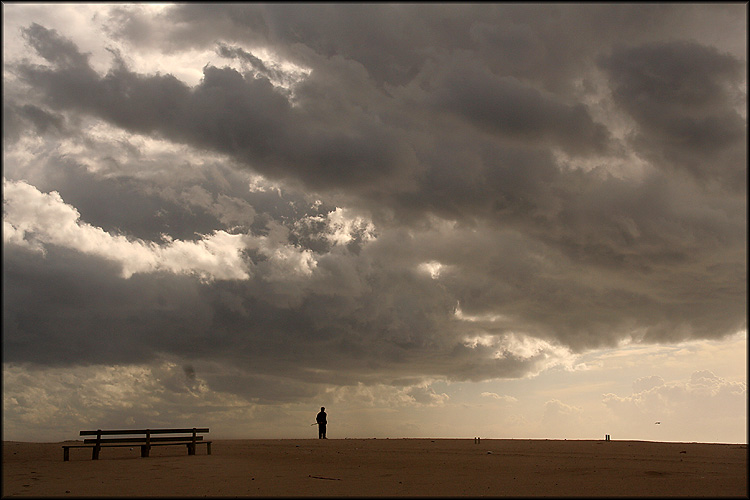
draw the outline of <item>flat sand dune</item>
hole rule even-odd
[[[141,458],[139,448],[103,448],[99,460],[91,461],[91,449],[71,449],[71,461],[63,462],[62,443],[3,442],[3,496],[68,497],[93,496],[145,497],[188,496],[584,496],[625,496],[748,497],[746,444],[667,443],[632,441],[556,440],[483,440],[477,445],[470,439],[288,439],[280,440],[215,440],[210,457],[202,445],[195,456],[188,456],[184,446],[154,447],[149,458]]]

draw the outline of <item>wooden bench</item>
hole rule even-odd
[[[190,429],[155,429],[133,430],[108,430],[80,431],[80,436],[97,436],[93,438],[85,438],[82,444],[73,444],[63,445],[64,455],[64,461],[70,461],[70,448],[92,448],[92,460],[98,460],[101,448],[106,447],[130,447],[141,446],[141,457],[148,457],[151,447],[156,446],[179,445],[187,445],[188,455],[195,455],[196,445],[204,443],[207,447],[207,454],[211,455],[211,441],[204,440],[203,436],[197,434],[210,432],[208,428],[194,428]],[[154,435],[172,434],[171,436],[154,436]],[[105,438],[101,436],[120,436],[118,437]],[[176,437],[174,434],[190,434]]]

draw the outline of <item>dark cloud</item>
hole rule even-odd
[[[635,47],[615,47],[611,55],[602,58],[601,65],[610,75],[614,100],[634,118],[639,127],[632,139],[641,154],[654,160],[655,164],[686,172],[703,182],[716,180],[726,188],[744,190],[746,185],[746,121],[738,113],[737,91],[742,83],[743,65],[731,55],[719,53],[716,49],[691,42],[651,43]]]
[[[532,87],[527,86],[513,78],[497,78],[489,72],[470,68],[460,68],[447,76],[434,94],[437,105],[445,108],[468,119],[480,128],[511,141],[536,142],[547,140],[568,152],[575,154],[590,152],[604,152],[609,134],[603,125],[594,123],[584,105],[571,106],[555,102]]]
[[[153,19],[138,9],[115,8],[102,21],[113,38],[143,49],[213,51],[243,69],[205,64],[201,81],[192,86],[170,73],[139,73],[126,63],[127,45],[111,51],[113,62],[104,74],[64,35],[34,23],[23,31],[27,44],[46,64],[17,60],[8,63],[19,79],[4,102],[5,136],[26,153],[24,140],[44,137],[34,168],[11,167],[5,178],[28,181],[44,193],[55,191],[93,227],[158,245],[163,235],[192,243],[218,229],[245,236],[248,279],[205,281],[194,275],[165,272],[137,273],[124,280],[119,264],[48,243],[45,256],[6,242],[4,261],[4,354],[6,361],[52,364],[123,363],[177,356],[186,374],[262,401],[286,401],[313,396],[325,385],[418,383],[422,379],[480,380],[533,374],[567,353],[616,346],[624,340],[662,342],[723,337],[746,327],[746,119],[739,113],[746,61],[686,36],[695,9],[666,6],[444,5],[186,5],[170,6]],[[174,149],[154,153],[138,137],[102,139],[86,128],[93,123],[164,142]],[[262,46],[310,72],[300,79],[260,56]],[[410,396],[428,405],[440,395],[415,388]],[[352,211],[334,228],[339,206]],[[269,185],[251,189],[257,172]],[[533,340],[519,348],[517,335]]]
[[[61,133],[64,129],[64,117],[59,114],[50,113],[36,106],[29,104],[25,104],[16,112],[23,118],[29,121],[40,136],[49,133]]]
[[[62,36],[54,30],[49,30],[42,26],[33,22],[30,26],[22,31],[24,37],[30,47],[38,54],[46,60],[62,68],[76,68],[80,69],[88,67],[89,56],[81,53],[76,45],[70,40]]]
[[[155,39],[170,49],[204,47],[218,39],[254,46],[263,45],[271,47],[285,57],[313,66],[335,56],[358,62],[378,87],[389,88],[408,84],[418,72],[446,55],[477,53],[494,74],[538,81],[546,89],[571,92],[574,82],[587,70],[602,47],[624,40],[635,43],[674,38],[690,39],[700,32],[710,32],[723,17],[743,16],[742,6],[716,6],[709,17],[701,6],[644,4],[600,5],[515,5],[511,4],[455,5],[438,4],[424,5],[293,5],[289,4],[219,5],[184,4],[171,7],[156,19],[148,19],[133,9],[119,11],[113,26],[139,26],[138,30],[118,30],[118,34],[134,44],[153,44]]]
[[[372,182],[395,173],[396,165],[408,159],[409,147],[401,143],[395,133],[377,126],[377,121],[366,115],[337,117],[335,121],[321,121],[313,114],[292,108],[287,98],[266,79],[243,75],[230,68],[205,67],[203,80],[194,90],[170,75],[141,76],[129,71],[121,61],[102,79],[80,57],[72,59],[83,66],[61,65],[56,68],[21,66],[18,70],[29,83],[44,90],[51,106],[90,113],[132,131],[145,134],[156,133],[170,139],[232,155],[272,178],[297,177],[315,187],[333,184],[342,187]],[[69,44],[53,32],[41,32],[37,28],[25,31],[29,38],[39,37],[49,45],[56,41],[68,52]]]

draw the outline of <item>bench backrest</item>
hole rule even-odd
[[[209,428],[192,428],[188,429],[154,429],[132,430],[133,429],[125,430],[100,430],[86,431],[82,430],[79,435],[83,436],[90,435],[118,435],[139,434],[146,435],[147,433],[152,434],[181,433],[188,433],[199,432],[204,433],[209,432]]]
[[[203,435],[196,435],[198,436],[166,437],[136,437],[114,438],[87,438],[83,440],[84,444],[99,443],[138,443],[143,444],[165,442],[196,442],[203,441]]]
[[[196,434],[199,432],[209,432],[209,428],[193,428],[189,429],[172,429],[112,430],[80,431],[80,436],[97,436],[94,438],[84,439],[84,443],[88,444],[93,443],[125,443],[129,442],[138,443],[164,442],[177,441],[202,441],[204,437]],[[151,437],[153,434],[191,434],[188,436]],[[102,436],[115,436],[128,436],[129,437],[107,438],[102,438]]]

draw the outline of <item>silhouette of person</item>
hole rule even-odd
[[[326,435],[327,415],[325,411],[325,407],[321,407],[321,411],[317,414],[316,419],[319,429],[319,439],[327,439]]]

